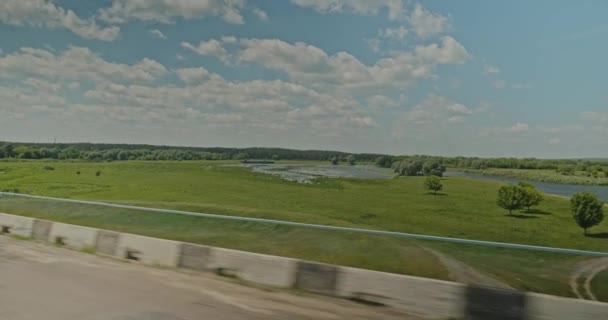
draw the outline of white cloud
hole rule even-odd
[[[520,133],[527,132],[529,129],[529,125],[526,123],[519,122],[510,127],[508,131],[514,133]]]
[[[393,20],[402,18],[404,14],[404,5],[402,0],[291,0],[292,3],[304,7],[311,8],[321,13],[342,13],[346,12],[363,15],[377,15],[383,10],[387,10],[388,12],[389,19]]]
[[[196,68],[184,68],[176,70],[177,75],[182,81],[188,85],[193,85],[201,82],[207,80],[220,80],[221,78],[219,75],[211,73],[202,67]]]
[[[486,64],[486,65],[483,66],[483,73],[486,74],[499,74],[501,71],[498,67]]]
[[[381,51],[380,45],[381,43],[380,39],[372,38],[374,39],[366,39],[364,40],[368,45],[373,52],[378,53]]]
[[[598,122],[607,123],[608,123],[608,112],[598,112],[586,111],[581,113],[581,116],[586,119]]]
[[[112,5],[110,7],[99,10],[99,18],[109,23],[125,23],[131,20],[151,21],[162,23],[174,23],[177,18],[188,19],[199,19],[208,16],[218,16],[223,18],[227,22],[235,24],[243,24],[243,18],[240,11],[246,6],[246,0],[174,0],[170,1],[164,0],[113,0]]]
[[[72,11],[56,6],[52,1],[42,0],[4,0],[0,2],[0,22],[6,24],[17,26],[29,26],[53,28],[64,28],[86,39],[93,39],[107,41],[111,41],[117,39],[121,28],[114,26],[102,27],[98,26],[93,18],[82,18]]]
[[[15,78],[30,77],[53,80],[85,80],[100,81],[105,80],[128,81],[150,81],[164,75],[167,71],[164,66],[153,60],[145,58],[132,65],[108,62],[87,48],[81,47],[70,47],[62,52],[57,53],[41,49],[27,48],[22,48],[18,51],[0,57],[0,78]]]
[[[167,38],[160,30],[156,29],[151,29],[150,31],[149,29],[149,34],[154,37],[161,39],[167,39]]]
[[[441,40],[441,45],[436,44],[432,44],[425,47],[423,46],[416,47],[416,54],[422,58],[442,64],[458,64],[463,63],[469,60],[470,56],[466,49],[457,41],[453,38],[449,36],[444,36]]]
[[[552,145],[556,145],[561,143],[561,140],[558,138],[552,138],[548,140],[548,143]]]
[[[259,19],[263,21],[267,21],[269,20],[268,16],[266,12],[258,8],[254,8],[252,11],[258,18]]]
[[[418,37],[422,38],[426,38],[434,35],[446,32],[450,27],[449,19],[441,15],[433,13],[429,11],[424,8],[418,3],[415,7],[409,18],[410,23]]]
[[[347,52],[339,52],[333,55],[329,55],[318,47],[299,42],[293,44],[277,39],[242,39],[240,43],[243,49],[237,53],[238,61],[243,62],[254,62],[267,68],[284,72],[293,80],[299,83],[306,83],[318,88],[338,87],[347,89],[393,87],[401,87],[411,85],[417,80],[431,76],[436,66],[440,64],[450,64],[463,63],[468,60],[469,55],[465,48],[454,39],[446,36],[442,39],[440,44],[433,44],[426,46],[417,46],[413,52],[399,52],[392,56],[378,60],[374,65],[368,66]]]
[[[182,61],[183,61],[187,60],[184,56],[180,54],[176,54],[176,59]]]
[[[444,97],[433,95],[431,95],[423,101],[415,106],[410,110],[403,114],[403,121],[405,125],[430,125],[439,124],[443,122],[462,122],[466,116],[472,115],[472,111],[467,107],[459,103],[453,102]]]
[[[396,101],[386,96],[380,95],[373,95],[368,97],[367,97],[366,101],[368,106],[371,108],[376,109],[380,109],[388,107],[392,107],[397,105]]]
[[[182,42],[181,45],[184,48],[188,49],[201,55],[211,56],[215,56],[223,62],[227,64],[229,63],[229,55],[224,47],[223,43],[215,39],[213,39],[206,41],[201,41],[197,47],[187,42]]]
[[[507,83],[503,80],[497,80],[492,83],[492,85],[497,89],[502,89],[506,87],[507,85]]]
[[[584,130],[584,127],[579,125],[565,125],[561,126],[556,126],[552,127],[544,126],[538,126],[537,129],[542,132],[546,133],[555,134],[564,133],[579,132]]]
[[[221,39],[222,42],[228,44],[233,44],[237,42],[237,41],[236,37],[232,36],[222,36]]]
[[[408,33],[408,30],[403,26],[398,26],[400,27],[392,28],[387,28],[379,31],[379,36],[383,38],[385,38],[402,41],[404,40]]]

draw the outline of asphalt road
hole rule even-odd
[[[333,298],[266,290],[243,285],[211,274],[190,273],[177,270],[155,268],[82,253],[31,241],[18,240],[0,235],[0,320],[161,320],[246,319],[413,319],[386,307],[373,307]]]

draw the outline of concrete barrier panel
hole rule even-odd
[[[180,244],[180,253],[179,258],[178,267],[193,270],[201,271],[205,271],[209,270],[210,260],[210,256],[211,248],[206,246],[185,243]]]
[[[118,247],[115,255],[119,257],[139,261],[146,264],[173,267],[177,267],[180,250],[180,243],[176,241],[167,240],[123,233],[120,236],[118,243]]]
[[[464,313],[464,319],[473,320],[484,320],[488,319],[497,320],[527,320],[527,298],[526,293],[512,290],[501,289],[472,285],[468,285],[466,292],[466,305]]]
[[[234,274],[241,279],[252,282],[271,286],[287,288],[293,286],[295,281],[296,265],[296,260],[288,258],[258,254],[240,251],[217,248],[211,248],[211,261],[210,268],[216,270],[223,269]]]
[[[50,232],[49,242],[53,242],[64,245],[67,247],[75,249],[81,249],[85,247],[95,247],[98,231],[97,229],[74,225],[59,223],[54,222]]]
[[[8,233],[25,237],[31,237],[32,235],[33,224],[35,219],[32,218],[0,213],[0,227],[4,227],[8,229]]]
[[[36,240],[47,241],[49,240],[49,236],[51,228],[53,223],[49,221],[35,219],[34,222],[32,230],[32,238]]]
[[[116,232],[109,231],[103,230],[99,230],[95,244],[95,248],[97,253],[99,253],[113,256],[116,255],[120,234]]]
[[[329,265],[309,262],[299,261],[297,265],[296,283],[296,287],[300,289],[312,292],[330,295],[335,295],[336,293],[339,271],[339,267],[333,265]]]
[[[345,298],[358,298],[387,305],[419,317],[437,319],[462,318],[465,305],[464,301],[466,286],[462,284],[436,280],[380,272],[351,268],[342,267],[338,283],[338,295]]]
[[[527,320],[568,320],[572,319],[581,320],[604,320],[608,319],[608,303],[597,302],[573,299],[559,297],[547,295],[528,293],[528,315]]]

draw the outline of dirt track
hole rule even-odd
[[[386,307],[371,307],[333,298],[293,294],[279,291],[270,291],[246,286],[209,274],[188,273],[181,271],[148,267],[63,249],[29,241],[17,240],[0,235],[0,320],[150,320],[255,319],[413,319]]]

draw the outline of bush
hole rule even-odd
[[[96,176],[100,176],[101,175],[101,171],[97,171],[96,174]]]
[[[49,171],[54,171],[55,169],[54,167],[50,166],[46,165],[48,166],[44,166],[43,169]]]
[[[439,177],[430,175],[426,178],[424,183],[425,189],[431,191],[435,194],[439,191],[442,190],[443,186]]]

